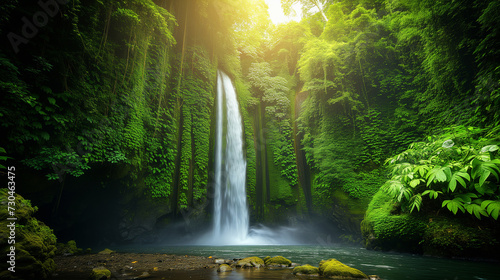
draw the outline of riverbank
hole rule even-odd
[[[214,263],[213,258],[198,256],[159,254],[125,253],[114,253],[110,254],[92,254],[69,256],[57,256],[54,258],[57,268],[54,274],[55,280],[59,277],[76,276],[81,276],[81,279],[87,279],[94,267],[103,267],[109,270],[112,274],[112,278],[121,279],[143,279],[158,276],[166,272],[179,271],[191,271],[207,269],[215,269],[217,265]]]

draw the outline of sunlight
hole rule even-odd
[[[299,6],[298,5],[294,5],[294,7],[295,15],[285,16],[281,7],[281,1],[279,0],[265,0],[265,1],[268,6],[268,11],[271,21],[276,25],[294,20],[295,21],[300,21],[301,19],[301,10]]]

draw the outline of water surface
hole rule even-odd
[[[374,274],[385,280],[411,279],[416,280],[463,280],[478,279],[491,280],[500,279],[499,262],[489,262],[456,260],[407,254],[380,252],[367,250],[361,247],[340,245],[321,246],[317,245],[269,245],[267,246],[141,246],[123,247],[118,251],[142,253],[159,253],[206,256],[210,256],[229,259],[256,256],[260,257],[281,255],[296,263],[318,266],[319,262],[324,259],[335,258],[347,265],[354,267],[369,275]],[[255,270],[239,269],[230,273],[220,274],[214,271],[191,272],[188,279],[239,279],[243,280],[258,279],[298,279],[293,276],[290,269],[271,271],[264,269]]]

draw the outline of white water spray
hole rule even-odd
[[[213,240],[220,244],[240,244],[246,239],[249,228],[249,220],[248,209],[246,199],[245,181],[246,177],[246,162],[243,155],[243,140],[242,123],[235,91],[230,78],[224,73],[219,71],[218,75],[217,98],[217,105],[215,147],[214,211],[213,230]],[[225,149],[223,152],[223,145],[224,135],[226,142]],[[226,109],[222,108],[225,100]]]
[[[261,225],[253,228],[249,228],[249,216],[246,198],[246,162],[243,151],[243,138],[242,119],[240,113],[235,90],[229,77],[219,70],[217,84],[216,123],[215,140],[214,177],[214,210],[212,231],[198,238],[194,243],[201,245],[260,245],[283,244],[297,244],[294,236],[297,232],[297,228],[283,227],[272,229]]]

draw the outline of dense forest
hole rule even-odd
[[[242,116],[247,166],[246,190],[252,224],[282,225],[323,224],[338,240],[363,244],[368,248],[453,256],[498,258],[499,241],[500,180],[500,0],[431,1],[427,0],[280,0],[285,13],[293,13],[293,7],[302,6],[302,20],[275,25],[270,20],[264,0],[49,0],[45,1],[5,0],[0,5],[0,64],[1,172],[6,181],[9,166],[15,166],[17,199],[50,228],[28,217],[20,231],[43,231],[47,243],[74,241],[89,246],[133,242],[155,242],[174,233],[191,234],[206,226],[211,219],[216,76],[219,68],[230,76],[235,86]],[[6,188],[1,201],[8,199]]]

